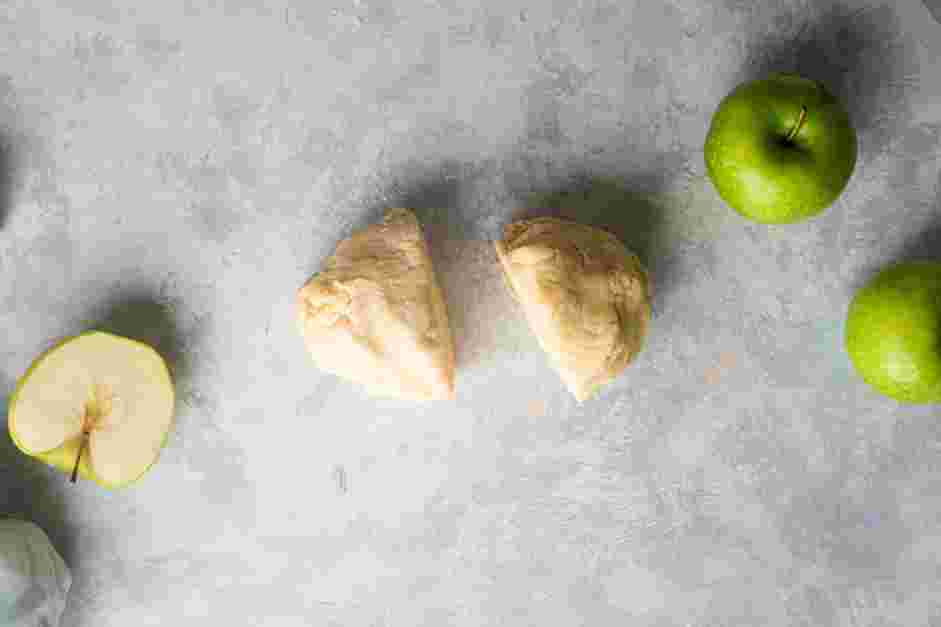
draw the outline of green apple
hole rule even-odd
[[[155,463],[173,422],[175,395],[169,370],[164,360],[153,348],[137,341],[103,332],[94,331],[64,340],[37,358],[19,382],[9,403],[8,426],[13,443],[24,453],[71,474],[73,483],[78,475],[110,488],[125,486],[137,480]]]
[[[713,117],[704,148],[707,171],[721,198],[744,217],[763,223],[793,223],[815,216],[833,203],[844,189],[854,169],[857,156],[857,140],[847,112],[821,84],[796,75],[779,74],[739,86],[722,101]]]
[[[864,380],[880,392],[896,400],[913,403],[941,403],[941,263],[924,261],[901,263],[882,271],[855,295],[848,312],[846,331],[846,347],[852,362]]]

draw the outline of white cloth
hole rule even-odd
[[[64,610],[71,581],[71,576],[68,568],[43,531],[33,523],[9,519],[0,520],[0,627],[58,627]]]

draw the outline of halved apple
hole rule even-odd
[[[94,331],[64,340],[36,359],[17,385],[9,406],[8,427],[14,443],[24,453],[71,474],[74,482],[77,474],[107,487],[121,487],[136,481],[155,463],[172,425],[175,399],[172,380],[166,362],[153,348],[140,342],[105,332]]]

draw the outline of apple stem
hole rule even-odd
[[[787,135],[784,141],[790,142],[796,135],[805,123],[807,115],[807,110],[806,106],[802,106],[797,122]]]
[[[89,430],[82,430],[82,437],[79,449],[71,475],[71,483],[76,483],[77,479],[80,462],[83,454],[88,442],[89,436]]]

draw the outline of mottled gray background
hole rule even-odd
[[[938,407],[904,407],[874,394],[855,377],[842,349],[842,321],[852,292],[877,268],[895,259],[940,254],[938,141],[941,137],[941,26],[920,0],[866,4],[737,0],[448,0],[200,1],[8,0],[0,4],[0,393],[5,398],[33,358],[59,337],[97,326],[151,341],[172,361],[179,392],[178,423],[160,462],[138,487],[113,494],[63,477],[17,454],[5,435],[0,442],[0,507],[46,528],[75,573],[66,626],[190,625],[481,626],[941,626],[941,424]],[[459,349],[459,390],[456,402],[420,406],[374,399],[312,367],[294,325],[294,292],[342,238],[392,204],[418,208],[444,285]],[[610,227],[641,254],[655,278],[655,319],[646,349],[629,371],[597,399],[578,406],[563,390],[502,284],[488,240],[511,218],[541,209]],[[821,218],[787,228],[747,224],[720,203],[704,176],[701,147],[715,104],[739,82],[778,68],[825,80],[846,103],[860,132],[861,158],[845,195]]]

